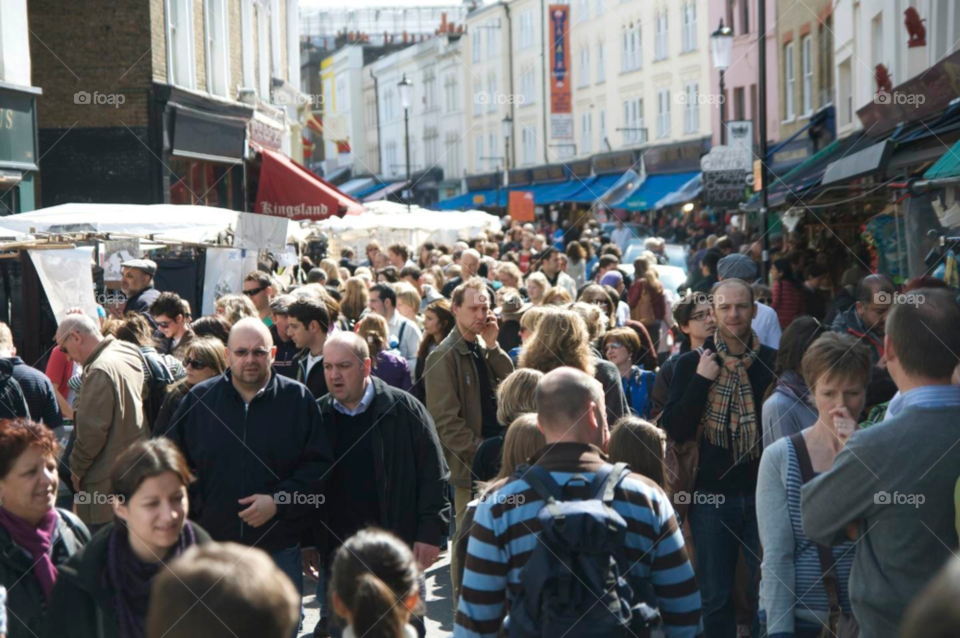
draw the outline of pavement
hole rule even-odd
[[[427,638],[440,638],[450,636],[453,632],[454,608],[453,610],[450,574],[450,550],[442,552],[435,564],[427,572]],[[303,597],[306,617],[299,638],[309,638],[313,636],[313,630],[319,619],[319,606],[314,594],[316,583],[304,576],[304,588],[310,594]]]

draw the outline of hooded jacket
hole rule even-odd
[[[42,418],[44,414],[31,415],[26,399],[21,386],[13,376],[14,364],[12,359],[0,359],[0,419],[7,419],[21,417],[38,419]]]

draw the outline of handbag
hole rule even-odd
[[[833,559],[832,550],[828,547],[817,545],[822,575],[822,580],[827,593],[829,605],[829,627],[825,625],[821,631],[820,638],[859,638],[859,625],[852,614],[843,612],[840,605],[839,586]],[[802,433],[795,433],[790,437],[797,454],[802,484],[806,484],[813,478],[814,474],[808,450]]]
[[[700,445],[703,435],[703,426],[699,425],[693,438],[682,442],[678,442],[668,436],[664,456],[666,492],[681,520],[685,521],[695,488],[699,467],[700,453]]]

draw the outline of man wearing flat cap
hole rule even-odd
[[[154,261],[147,259],[135,259],[126,261],[121,264],[122,277],[121,284],[121,289],[127,299],[122,313],[137,312],[143,314],[153,326],[153,319],[149,312],[150,305],[160,296],[160,292],[153,287],[153,278],[157,269],[157,265]]]

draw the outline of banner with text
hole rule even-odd
[[[569,5],[549,5],[549,11],[551,32],[550,51],[550,127],[552,138],[570,139],[574,138],[572,108],[571,76],[569,46]]]

